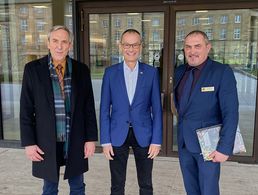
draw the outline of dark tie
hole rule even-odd
[[[63,66],[60,64],[58,64],[56,68],[57,68],[57,72],[56,70],[58,78],[61,90],[63,98],[64,96],[64,87],[63,76],[62,72]]]
[[[188,77],[185,82],[185,83],[182,93],[179,103],[179,114],[183,114],[183,113],[186,108],[186,106],[188,102],[191,92],[192,82],[193,84],[193,77],[194,79],[193,75],[194,71],[195,68],[191,68],[189,72]]]

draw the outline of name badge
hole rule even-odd
[[[209,86],[211,87],[203,87],[201,88],[201,92],[211,92],[215,90],[214,86]]]

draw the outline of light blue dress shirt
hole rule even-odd
[[[138,60],[133,70],[129,68],[129,67],[125,62],[123,63],[124,75],[125,81],[128,97],[130,104],[131,105],[132,103],[136,88],[136,87],[138,76],[139,65]]]

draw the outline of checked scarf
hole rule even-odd
[[[48,62],[52,84],[54,96],[55,117],[56,119],[56,128],[57,142],[65,142],[64,147],[64,156],[66,160],[68,157],[68,150],[69,142],[71,127],[71,88],[72,68],[72,64],[71,59],[68,55],[66,58],[66,65],[63,82],[64,82],[64,96],[62,95],[62,91],[59,82],[58,76],[55,69],[52,59],[51,54],[49,54]]]

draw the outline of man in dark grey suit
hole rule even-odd
[[[37,60],[28,63],[25,67],[23,79],[20,103],[20,118],[21,138],[22,146],[25,146],[25,151],[27,156],[32,162],[33,176],[44,179],[43,191],[43,195],[49,194],[53,195],[58,193],[58,186],[60,166],[65,165],[64,179],[68,179],[70,187],[70,194],[80,195],[85,194],[85,185],[83,179],[83,173],[88,170],[88,158],[94,154],[95,148],[95,141],[97,141],[97,129],[92,86],[89,69],[86,65],[72,59],[68,55],[69,50],[72,46],[72,33],[64,26],[54,26],[50,31],[48,37],[48,43],[49,55]]]

